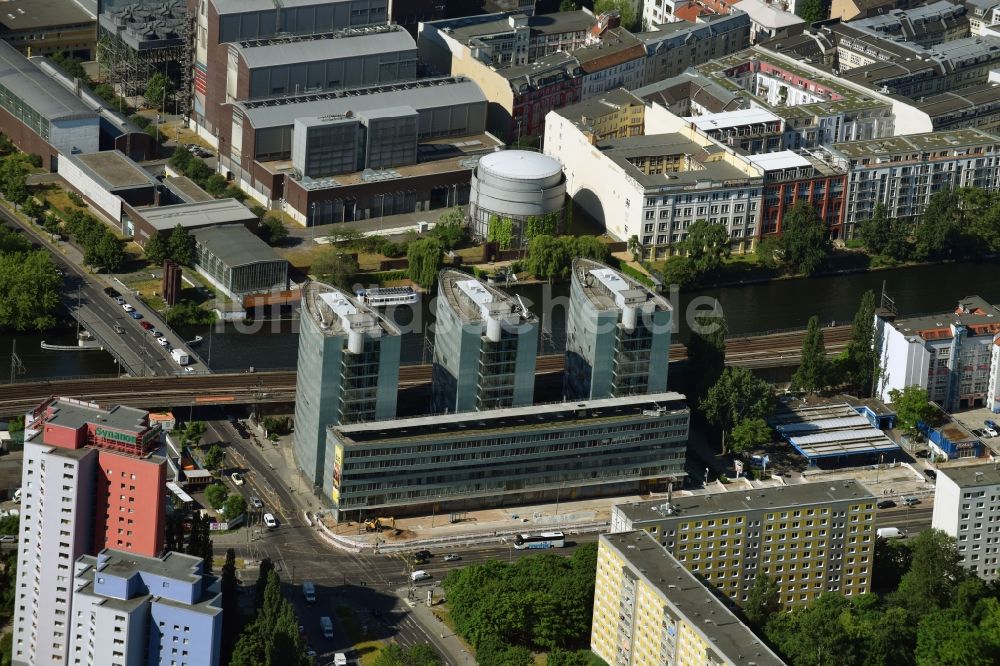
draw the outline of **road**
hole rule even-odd
[[[899,528],[902,532],[910,536],[914,536],[924,530],[930,529],[933,511],[933,505],[922,503],[913,507],[899,506],[889,509],[877,510],[875,522],[876,528],[893,527]]]
[[[0,215],[9,226],[22,230],[33,242],[49,250],[54,262],[65,274],[62,300],[67,309],[115,358],[123,372],[136,376],[160,376],[173,374],[181,370],[167,351],[111,298],[104,291],[106,285],[65,256],[47,234],[21,221],[5,208],[0,206]],[[161,326],[160,318],[139,303],[132,302],[133,306],[146,318]],[[207,372],[206,367],[194,366],[193,371]],[[171,345],[180,346],[183,341],[170,339]],[[120,334],[114,330],[116,324],[125,331]]]

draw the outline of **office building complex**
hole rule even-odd
[[[879,311],[876,316],[876,342],[882,374],[879,384],[879,399],[889,401],[889,391],[915,385],[927,389],[929,399],[948,411],[978,407],[1000,411],[1000,356],[996,342],[1000,333],[1000,309],[975,295],[960,300],[954,312],[898,319],[891,311]]]
[[[539,331],[537,319],[519,299],[472,278],[468,274],[453,270],[444,270],[439,274],[434,336],[432,412],[447,413],[514,407],[523,407],[532,405]]]
[[[733,612],[674,557],[645,531],[613,534],[601,534],[599,543],[590,649],[610,666],[627,666],[653,664],[676,666],[783,666],[784,662],[765,645]]]
[[[143,664],[165,666],[184,664],[188,666],[219,666],[223,615],[217,578],[203,574],[203,560],[199,557],[172,552],[159,557],[145,557],[106,548],[94,556],[86,555],[76,561],[73,582],[72,636],[69,663],[85,666],[102,666]]]
[[[160,448],[160,426],[150,424],[147,411],[118,406],[106,409],[92,403],[58,397],[46,401],[26,415],[17,582],[14,615],[13,661],[20,665],[67,663],[72,635],[73,563],[81,556],[111,548],[139,556],[159,556],[164,543],[166,460],[155,454]]]
[[[804,606],[826,591],[839,592],[851,597],[870,590],[875,536],[874,517],[876,498],[855,479],[831,483],[813,483],[673,498],[672,502],[656,501],[617,505],[612,510],[611,533],[646,530],[682,564],[736,604],[744,603],[757,575],[765,572],[777,585],[782,606]]]
[[[567,343],[564,393],[567,399],[596,399],[660,393],[666,390],[673,313],[669,302],[631,278],[600,263],[582,258],[573,260],[570,299],[567,317]]]
[[[393,418],[395,416],[400,353],[400,330],[374,310],[336,288],[320,282],[311,282],[304,286],[302,292],[295,412],[294,456],[301,471],[317,485],[324,482],[327,453],[326,428],[331,425]]]
[[[323,493],[332,500],[338,519],[484,507],[666,489],[666,480],[684,477],[689,411],[679,393],[658,393],[647,395],[510,408],[329,427],[327,435]]]
[[[1000,571],[1000,528],[996,527],[1000,519],[1000,472],[994,463],[971,466],[940,468],[935,487],[932,527],[941,530],[956,539],[958,552],[962,559],[962,564],[973,574],[986,581],[996,580]]]

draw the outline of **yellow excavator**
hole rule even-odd
[[[387,529],[395,529],[394,524],[394,517],[379,517],[377,518],[367,519],[364,524],[367,532],[376,532]]]

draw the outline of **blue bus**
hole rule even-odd
[[[536,535],[522,534],[516,536],[514,540],[514,548],[519,550],[524,549],[561,548],[565,546],[564,536],[562,532],[544,532]]]

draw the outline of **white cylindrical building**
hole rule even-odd
[[[483,156],[471,174],[470,215],[473,232],[480,238],[488,238],[490,219],[511,220],[511,247],[518,246],[523,242],[523,226],[530,217],[542,218],[554,224],[552,234],[561,231],[564,217],[565,195],[565,179],[560,161],[540,153],[522,150],[502,150]]]

